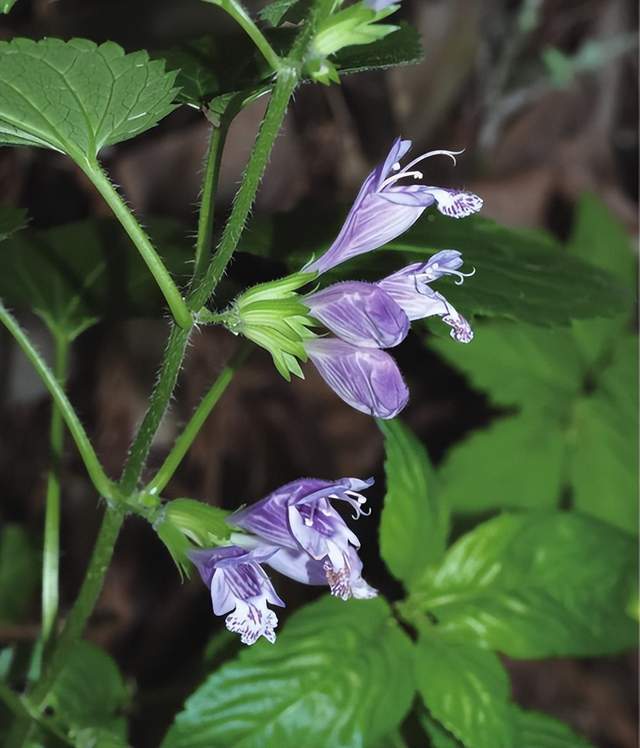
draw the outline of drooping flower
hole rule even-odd
[[[228,630],[240,634],[242,643],[252,645],[261,635],[273,644],[278,620],[274,612],[267,607],[267,603],[283,607],[286,605],[277,594],[271,582],[261,566],[274,553],[274,549],[261,549],[247,550],[234,545],[215,548],[190,551],[188,555],[196,566],[205,585],[210,588],[213,610],[216,615],[227,615],[225,623]]]
[[[463,263],[461,253],[454,250],[445,250],[433,255],[426,263],[414,263],[380,281],[377,285],[396,301],[411,321],[437,315],[452,328],[450,335],[458,342],[469,343],[473,338],[473,332],[468,322],[447,300],[444,296],[430,287],[429,283],[445,275],[457,276],[456,284],[461,285],[465,278],[474,274],[476,270],[465,274],[459,270]]]
[[[411,141],[398,138],[394,143],[385,161],[375,169],[365,180],[338,236],[329,249],[320,257],[305,267],[305,271],[323,273],[333,267],[355,256],[381,247],[406,231],[419,219],[425,209],[435,204],[438,210],[449,217],[462,218],[479,211],[483,200],[473,193],[419,184],[401,184],[404,179],[423,179],[423,173],[414,169],[419,162],[436,155],[446,155],[455,162],[456,152],[441,150],[425,153],[401,168],[400,161],[411,147]]]
[[[366,414],[383,419],[392,419],[406,406],[409,396],[409,390],[393,358],[383,350],[367,347],[357,347],[336,338],[317,338],[307,342],[305,349],[309,357],[322,377],[338,396],[355,409]]]
[[[333,594],[345,600],[351,597],[368,598],[378,593],[361,578],[362,564],[356,552],[361,543],[331,504],[331,500],[345,501],[353,507],[355,519],[365,513],[362,507],[367,502],[361,492],[373,484],[373,479],[365,481],[352,478],[345,478],[334,482],[311,479],[301,479],[283,486],[262,500],[231,515],[229,523],[257,536],[259,542],[276,550],[265,560],[269,565],[294,579],[309,584],[328,584]],[[250,545],[256,543],[249,538]]]
[[[335,284],[306,296],[304,301],[311,315],[342,340],[353,345],[370,348],[389,348],[398,345],[407,336],[409,329],[409,319],[402,309],[382,288],[375,284],[356,281],[349,281]]]

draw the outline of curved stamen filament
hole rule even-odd
[[[435,264],[430,268],[443,275],[454,275],[458,278],[455,282],[456,285],[462,285],[465,279],[474,276],[476,272],[475,266],[471,271],[467,273],[457,270],[441,268]],[[430,272],[426,272],[417,275],[418,278],[423,279],[426,283],[431,282],[437,279]]]
[[[409,170],[422,161],[434,156],[441,155],[447,156],[453,160],[455,166],[457,162],[456,156],[464,153],[464,149],[459,151],[437,150],[431,151],[424,154],[413,160],[402,169],[402,172]]]

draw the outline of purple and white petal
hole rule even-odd
[[[424,178],[423,173],[414,168],[420,162],[437,155],[445,155],[455,161],[459,152],[438,150],[423,154],[405,166],[400,166],[400,160],[409,150],[411,142],[397,138],[386,158],[365,180],[338,236],[329,249],[319,258],[308,265],[305,270],[321,273],[357,255],[374,250],[395,239],[411,227],[420,217],[426,208],[435,203],[439,211],[445,215],[456,218],[466,217],[480,210],[482,206],[482,199],[473,193],[414,183]]]
[[[267,552],[262,548],[255,552],[236,546],[190,551],[189,556],[198,569],[205,584],[210,588],[213,610],[216,615],[226,615],[226,625],[229,630],[240,634],[242,643],[253,644],[261,635],[271,642],[275,641],[276,615],[266,607],[268,603],[279,606],[285,605],[276,592],[258,560],[268,559],[278,551],[274,548]]]
[[[349,281],[335,284],[305,297],[305,305],[309,308],[311,315],[321,322],[334,334],[346,342],[358,346],[380,348],[394,347],[404,340],[409,330],[409,320],[397,303],[375,284],[356,281]]]
[[[408,403],[409,391],[393,358],[381,350],[355,347],[335,338],[319,338],[307,342],[305,349],[321,376],[337,395],[352,407],[361,412],[384,419],[394,418]]]

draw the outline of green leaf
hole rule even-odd
[[[301,20],[300,16],[301,10],[304,14],[309,3],[308,0],[274,0],[259,11],[259,17],[273,27],[280,25],[285,20],[297,21]],[[293,18],[290,16],[295,13]]]
[[[520,508],[553,507],[557,505],[564,482],[567,446],[559,429],[553,427],[547,418],[537,412],[526,412],[495,421],[487,428],[473,432],[461,445],[449,451],[438,475],[442,502],[460,512],[479,512],[499,507]]]
[[[16,4],[17,0],[2,0],[0,3],[0,12],[5,13],[3,14],[8,14],[15,4]]]
[[[575,347],[570,330],[566,329],[551,330],[505,321],[495,321],[490,324],[478,325],[475,340],[465,347],[447,338],[433,339],[430,344],[445,360],[464,372],[474,387],[488,393],[493,403],[500,406],[525,405],[530,402],[545,410],[554,411],[565,402],[576,396],[581,387],[585,369],[583,361]]]
[[[114,144],[134,137],[150,128],[173,110],[176,91],[174,85],[175,75],[165,72],[162,62],[150,61],[145,51],[127,54],[116,44],[109,42],[99,45],[84,39],[73,39],[67,42],[57,39],[30,40],[20,38],[0,43],[0,142],[12,144],[17,141],[50,148],[66,153],[82,164],[86,159],[93,160],[103,146]]]
[[[23,210],[6,205],[0,205],[0,241],[4,240],[12,234],[24,227],[26,220],[26,214]]]
[[[274,646],[264,642],[243,650],[238,658],[215,673],[190,697],[162,744],[163,748],[261,748],[268,745],[283,748],[360,748],[381,739],[402,721],[410,706],[413,694],[411,643],[395,622],[385,601],[380,598],[368,601],[351,601],[347,603],[326,597],[293,615]]]
[[[615,357],[602,375],[599,388],[590,396],[578,401],[574,410],[574,425],[570,437],[570,477],[574,494],[574,503],[577,508],[611,523],[631,533],[637,533],[638,509],[637,505],[638,447],[637,417],[638,409],[637,369],[638,355],[638,339],[634,334],[620,338],[614,353]]]
[[[446,636],[500,651],[512,657],[531,658],[564,655],[596,655],[617,652],[634,645],[636,635],[635,626],[626,613],[636,576],[636,554],[634,540],[624,533],[599,521],[572,513],[540,512],[521,514],[505,514],[482,524],[458,540],[448,552],[441,566],[426,577],[411,603],[438,620],[438,631]]]
[[[39,554],[34,547],[27,534],[21,526],[6,523],[0,530],[0,623],[19,623],[24,619],[37,588],[39,580]]]
[[[382,557],[395,577],[411,587],[422,574],[427,566],[440,560],[445,552],[449,518],[445,506],[440,502],[434,476],[426,450],[410,430],[399,421],[377,421],[385,439],[386,460],[385,465],[387,489],[380,527],[380,545]]]
[[[0,257],[4,272],[0,276],[0,298],[13,306],[33,309],[50,328],[73,338],[101,318],[153,313],[162,307],[162,298],[145,265],[116,222],[108,220],[90,220],[69,224],[44,231],[24,231],[0,244]],[[162,259],[177,279],[188,277],[193,250],[184,241],[182,228],[170,221],[152,221],[149,227],[150,234],[156,238]]]
[[[465,265],[476,267],[476,276],[457,287],[451,279],[439,279],[437,287],[462,313],[504,317],[543,326],[568,325],[572,320],[614,316],[623,312],[630,296],[613,275],[599,270],[565,251],[548,236],[539,232],[511,229],[477,216],[455,221],[439,214],[430,213],[399,239],[387,245],[413,260],[426,259],[435,251],[454,247],[463,253]]]
[[[516,738],[513,745],[519,748],[593,748],[592,744],[574,733],[569,726],[544,714],[519,709],[514,707],[513,712]]]
[[[243,93],[247,99],[269,89],[273,72],[248,37],[234,35],[226,38],[218,36],[201,37],[157,53],[153,56],[166,62],[167,69],[177,73],[176,83],[181,89],[177,100],[199,108],[215,98]],[[419,33],[407,24],[400,24],[399,30],[380,40],[364,46],[344,48],[331,59],[341,75],[370,70],[417,63],[423,56]],[[286,55],[296,36],[296,30],[290,27],[269,30],[265,36],[278,54]]]
[[[448,641],[434,633],[421,635],[415,654],[418,689],[430,713],[468,748],[511,748],[516,744],[513,740],[513,724],[509,695],[509,681],[506,671],[494,653],[464,642]]]
[[[71,650],[47,700],[47,706],[51,708],[55,717],[67,726],[72,734],[87,735],[87,730],[96,731],[102,735],[100,746],[119,745],[107,742],[107,737],[123,739],[126,735],[126,726],[121,715],[129,700],[129,695],[122,677],[114,660],[104,651],[85,641],[78,641]]]
[[[461,748],[461,743],[448,731],[425,711],[419,715],[420,723],[429,739],[429,744],[430,748]]]

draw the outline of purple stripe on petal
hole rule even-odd
[[[409,330],[409,320],[397,303],[378,286],[374,284],[355,281],[349,281],[336,284],[306,297],[305,303],[313,316],[321,322],[332,332],[344,341],[357,346],[387,348],[397,345],[405,338]]]
[[[383,351],[374,349],[357,348],[335,338],[309,340],[306,345],[306,351],[326,383],[346,402],[358,411],[387,420],[394,417],[407,405],[409,394],[407,387],[393,358]]]
[[[424,188],[430,192],[435,200],[438,210],[443,214],[449,217],[458,218],[467,217],[481,210],[484,201],[478,196],[473,193],[442,188],[434,187]]]

